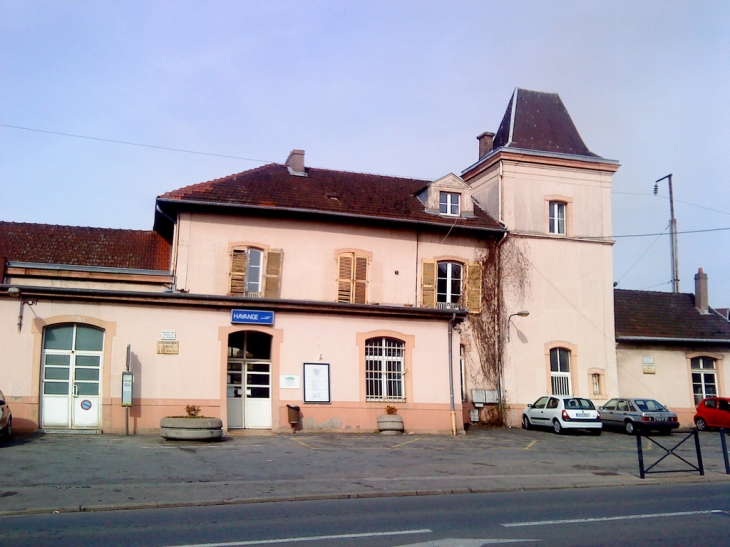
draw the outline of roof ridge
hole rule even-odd
[[[182,187],[169,191],[157,196],[159,198],[178,192],[200,189],[204,189],[206,185],[215,184],[240,175],[254,172],[272,166],[281,166],[284,164],[273,163],[267,163],[267,164],[250,169],[209,180]]]
[[[54,228],[86,229],[91,230],[97,230],[121,232],[150,233],[158,233],[153,230],[145,230],[126,228],[112,228],[89,226],[68,225],[56,224],[26,222],[6,221],[0,220],[0,225],[31,226],[40,226]]]

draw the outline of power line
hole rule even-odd
[[[0,127],[3,127],[28,131],[56,135],[97,141],[141,147],[162,150],[186,153],[199,155],[242,160],[263,163],[275,163],[270,161],[236,156],[212,153],[152,145],[140,143],[82,135],[18,126],[0,123]]]
[[[615,239],[620,238],[630,238],[645,237],[660,236],[665,234],[666,230],[661,233],[643,234],[621,235],[616,235],[611,237]],[[677,234],[685,234],[702,233],[720,231],[726,231],[730,230],[730,227],[721,228],[698,230],[682,231],[678,231]],[[590,239],[605,239],[603,238],[587,238]]]

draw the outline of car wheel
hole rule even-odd
[[[554,433],[558,435],[562,433],[563,429],[559,421],[560,420],[555,419],[553,422],[553,429]]]
[[[3,431],[3,436],[7,439],[11,438],[12,432],[12,418],[10,417],[9,416],[7,424]]]
[[[602,429],[591,429],[590,431],[591,435],[596,436],[600,436],[602,432]]]
[[[633,422],[631,421],[626,421],[624,425],[624,429],[626,434],[631,435],[635,434],[636,430],[636,429]]]
[[[706,421],[702,418],[697,418],[695,421],[696,426],[699,431],[701,431],[705,430],[707,426]]]
[[[523,429],[529,430],[531,428],[531,424],[528,417],[523,415],[522,420],[522,425]]]

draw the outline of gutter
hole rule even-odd
[[[95,273],[128,274],[158,276],[171,276],[170,272],[166,270],[152,270],[127,268],[109,267],[88,266],[69,264],[56,264],[7,261],[6,268],[22,268],[40,270],[65,271],[78,271]]]
[[[213,208],[248,209],[266,212],[284,212],[314,216],[329,216],[343,218],[350,220],[367,220],[381,222],[390,222],[396,224],[400,224],[446,228],[451,228],[450,224],[431,222],[419,220],[399,219],[369,215],[360,215],[356,214],[325,211],[288,207],[274,207],[254,205],[230,204],[225,203],[157,198],[157,203],[169,204],[192,205]],[[506,229],[459,224],[453,229],[493,233],[503,233]]]
[[[271,310],[280,312],[303,313],[318,313],[332,315],[354,315],[376,317],[390,317],[420,320],[450,321],[455,316],[462,320],[468,315],[466,310],[449,310],[373,304],[357,304],[279,299],[248,298],[244,297],[167,292],[119,291],[57,287],[24,286],[12,284],[19,289],[23,298],[54,300],[101,302],[124,304],[136,304],[150,306],[175,306],[208,309],[220,309],[247,308],[257,310]],[[0,295],[10,296],[6,293],[11,285],[3,284],[0,288]]]
[[[693,338],[677,338],[659,337],[637,336],[616,336],[616,342],[624,341],[647,342],[653,342],[696,343],[730,344],[730,339],[715,339]]]

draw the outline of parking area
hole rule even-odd
[[[69,435],[40,434],[14,438],[0,447],[6,472],[0,478],[0,512],[44,510],[50,507],[109,507],[186,505],[332,497],[478,492],[544,488],[565,488],[589,486],[615,486],[675,481],[730,481],[726,475],[718,431],[700,432],[705,478],[693,473],[676,457],[667,458],[661,467],[680,472],[640,480],[635,437],[609,431],[598,437],[577,431],[558,436],[550,431],[514,429],[473,429],[467,436],[390,436],[330,433],[229,437],[214,443],[172,442],[155,436]],[[668,436],[641,439],[645,459],[650,463],[682,440],[689,433],[681,431]],[[690,462],[696,459],[692,438],[674,451]]]

